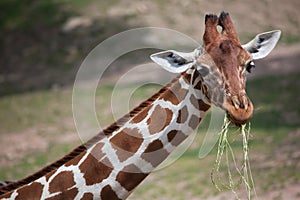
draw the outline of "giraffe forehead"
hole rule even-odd
[[[218,68],[225,79],[229,79],[241,70],[243,70],[239,67],[245,66],[245,64],[251,60],[251,56],[247,51],[243,49],[239,42],[232,40],[221,40],[223,41],[219,41],[212,45],[209,45],[209,47],[206,47],[206,52],[210,55],[211,59],[214,63],[215,64],[210,66],[215,66]]]

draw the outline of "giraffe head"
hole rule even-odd
[[[253,112],[253,105],[246,93],[246,74],[251,72],[251,68],[255,67],[253,60],[262,58],[266,56],[273,50],[279,39],[281,32],[278,30],[258,34],[254,39],[245,45],[241,45],[238,36],[231,19],[228,13],[222,12],[219,17],[212,14],[205,16],[205,32],[203,37],[204,45],[198,48],[191,53],[184,53],[171,50],[158,53],[151,55],[152,60],[167,70],[174,73],[181,73],[191,69],[195,69],[193,75],[199,76],[202,82],[206,87],[204,92],[209,101],[225,110],[231,122],[237,125],[245,124],[251,119]],[[220,25],[221,31],[216,28]]]

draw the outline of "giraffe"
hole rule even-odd
[[[32,175],[19,181],[0,187],[0,199],[45,199],[49,200],[62,199],[126,199],[132,192],[179,144],[183,142],[198,125],[213,104],[223,109],[227,114],[231,122],[238,126],[244,124],[250,120],[253,114],[253,105],[246,93],[246,71],[250,72],[254,65],[253,61],[267,56],[275,46],[280,36],[281,32],[277,30],[259,34],[251,41],[245,45],[241,45],[232,21],[228,13],[222,12],[219,16],[211,14],[205,16],[205,31],[203,37],[204,44],[190,53],[186,53],[170,50],[152,54],[151,59],[166,70],[179,75],[148,99],[84,144],[78,147],[61,159],[49,165]],[[218,31],[216,26],[221,26],[222,32]]]

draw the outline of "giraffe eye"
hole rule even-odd
[[[256,67],[255,66],[255,65],[253,61],[250,61],[246,66],[246,68],[247,72],[251,73],[251,69]]]

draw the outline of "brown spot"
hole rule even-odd
[[[202,99],[198,99],[193,95],[191,95],[190,99],[191,103],[195,106],[194,107],[202,111],[207,111],[210,107],[210,105],[205,103],[204,102]]]
[[[200,79],[196,84],[194,87],[195,89],[202,90],[202,80]],[[199,73],[198,73],[193,76],[195,77],[199,77]]]
[[[161,99],[165,100],[166,101],[170,101],[172,104],[177,105],[184,99],[188,91],[185,89],[181,88],[181,87],[180,83],[176,83],[168,90],[162,95]]]
[[[63,171],[55,176],[53,180],[49,183],[49,192],[52,193],[58,192],[61,191],[65,191],[69,189],[71,187],[75,185],[74,176],[74,174],[70,171]]]
[[[178,130],[173,130],[171,131],[167,134],[168,140],[173,146],[177,146],[183,141],[185,141],[183,140],[187,138],[187,137],[184,133]]]
[[[187,106],[184,106],[183,108],[179,110],[178,115],[176,122],[179,123],[185,123],[188,117],[188,113],[189,115],[188,111]]]
[[[112,138],[111,137],[110,141],[113,145],[113,146],[116,150],[116,152],[121,162],[127,159],[133,155],[138,150],[144,139],[143,139],[141,134],[139,133],[138,129],[134,128],[134,129],[125,128],[124,130],[117,134]]]
[[[138,123],[142,121],[144,119],[145,119],[148,114],[149,110],[151,107],[152,106],[148,106],[135,116],[132,120],[134,123]]]
[[[126,190],[130,191],[134,189],[142,180],[144,180],[148,174],[142,173],[139,168],[132,164],[123,168],[118,174],[116,178],[116,179]]]
[[[147,146],[147,147],[143,154],[141,156],[143,159],[150,163],[155,167],[159,165],[169,154],[164,148],[163,150],[163,143],[158,139],[153,141]]]
[[[106,200],[106,199],[109,200],[122,200],[119,198],[118,197],[115,192],[111,187],[110,185],[106,185],[101,191],[101,195],[100,193],[101,199]]]
[[[195,108],[199,109],[199,106],[198,101],[194,95],[192,94],[190,98],[191,103],[192,103]]]
[[[104,143],[99,143],[94,147],[93,148],[91,152],[92,155],[98,160],[103,160],[103,157],[105,157],[105,155],[102,151],[102,149],[104,145]]]
[[[200,99],[199,101],[198,99],[198,103],[201,111],[207,111],[210,107],[210,105],[205,103],[204,101]]]
[[[192,115],[189,121],[189,125],[192,129],[196,129],[199,124],[201,120],[202,119],[196,116],[197,115]]]
[[[16,200],[33,199],[40,199],[42,194],[43,187],[44,187],[41,183],[33,182],[32,184],[28,185],[25,186],[17,190],[18,194],[16,198],[15,198]]]
[[[111,165],[108,159],[104,159],[103,161],[99,162],[93,155],[89,154],[86,159],[79,167],[79,168],[84,175],[85,180],[87,185],[92,185],[98,183],[102,182],[101,181],[109,176],[112,170]]]
[[[85,193],[81,199],[82,200],[92,200],[93,198],[93,194],[91,193]]]
[[[201,86],[202,81],[200,81],[202,80],[197,78],[201,75],[200,74],[196,69],[193,75],[193,78],[191,82],[191,84],[193,84],[194,85],[196,80],[198,79],[199,81],[194,87],[197,89],[199,89],[199,84]]]
[[[61,199],[68,200],[73,200],[76,196],[78,193],[78,189],[76,188],[72,188],[72,189],[64,191],[61,192],[63,193],[59,193],[59,194],[52,197],[45,199],[48,200],[63,200]]]
[[[152,114],[148,120],[147,119],[147,123],[149,126],[149,130],[150,134],[155,134],[161,131],[167,126],[168,126],[172,118],[173,114],[171,110],[167,108],[163,108],[159,105],[157,105],[154,110]]]
[[[158,139],[157,139],[153,141],[147,146],[147,147],[144,152],[145,153],[153,152],[163,148],[163,146],[162,142]]]
[[[186,72],[183,72],[182,75],[184,81],[188,84],[190,84],[191,76],[191,74],[187,74]]]

